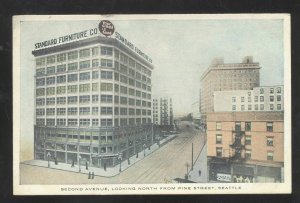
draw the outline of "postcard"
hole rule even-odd
[[[13,17],[13,142],[13,175],[14,195],[98,195],[151,194],[268,194],[291,193],[291,79],[290,14],[211,14],[207,15],[193,14],[177,15],[26,15]]]

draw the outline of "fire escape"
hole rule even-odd
[[[244,161],[244,158],[242,156],[242,150],[243,150],[245,146],[242,143],[242,139],[245,135],[245,131],[242,131],[240,126],[236,126],[234,130],[232,130],[232,132],[234,139],[233,143],[229,146],[231,147],[233,151],[232,155],[229,159],[231,160],[229,161],[239,162]]]

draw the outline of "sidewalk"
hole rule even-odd
[[[62,163],[58,163],[58,165],[55,165],[53,161],[50,161],[50,168],[53,169],[61,170],[79,173],[88,174],[93,171],[95,176],[110,177],[116,176],[120,173],[119,168],[120,170],[120,164],[115,165],[117,166],[111,167],[107,167],[106,171],[102,168],[91,167],[89,166],[87,171],[85,165],[80,166],[80,173],[79,170],[79,166],[78,164],[73,167],[72,168],[70,164]],[[121,171],[125,170],[139,161],[143,159],[167,143],[175,138],[178,135],[169,135],[169,136],[161,140],[160,141],[160,147],[159,147],[157,143],[156,143],[152,145],[150,150],[146,147],[145,152],[146,156],[144,156],[144,151],[139,152],[138,157],[137,159],[136,157],[136,153],[134,156],[130,157],[130,164],[128,164],[128,160],[126,159],[122,161],[121,166]],[[27,161],[21,162],[21,164],[30,165],[41,167],[45,167],[48,168],[48,161],[42,160],[31,160]]]
[[[195,182],[207,183],[208,182],[207,165],[207,145],[206,142],[202,149],[199,156],[195,162],[194,164],[193,171],[192,169],[189,173],[189,177],[188,179]],[[199,169],[201,172],[201,174],[199,174]]]

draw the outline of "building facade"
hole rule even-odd
[[[282,85],[280,86],[256,87],[251,90],[243,90],[221,91],[214,91],[214,111],[217,112],[243,111],[284,111],[284,89]]]
[[[162,97],[160,98],[154,98],[153,101],[153,123],[156,125],[173,125],[174,123],[173,111],[172,98]]]
[[[224,63],[224,59],[220,58],[214,59],[209,67],[202,75],[200,79],[200,85],[201,83],[200,92],[201,97],[200,100],[200,106],[202,119],[205,121],[207,112],[214,112],[214,100],[213,95],[215,91],[238,90],[250,90],[260,85],[260,68],[259,63],[253,61],[253,57],[248,56],[243,59],[242,63]]]
[[[118,163],[118,157],[125,159],[143,150],[146,146],[149,147],[153,142],[152,107],[151,82],[152,64],[117,40],[112,38],[98,36],[87,39],[38,50],[32,52],[35,57],[36,66],[35,85],[35,114],[34,139],[34,158],[44,160],[55,158],[59,162],[88,164],[95,167],[113,166]]]
[[[284,152],[284,121],[283,123],[284,114],[282,111],[262,112],[256,112],[216,112],[207,114],[207,150],[209,181],[214,182],[283,182]]]
[[[193,121],[194,125],[199,126],[200,126],[200,121],[201,117],[200,110],[200,103],[201,102],[197,101],[193,103],[192,104],[192,113]]]

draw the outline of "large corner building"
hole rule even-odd
[[[31,53],[35,56],[36,66],[35,85],[35,103],[34,152],[35,159],[44,160],[56,158],[58,162],[88,164],[95,167],[112,166],[117,165],[120,154],[125,159],[141,151],[153,143],[152,109],[151,86],[151,76],[153,65],[123,44],[113,38],[97,36],[91,38],[47,48],[36,50]]]

